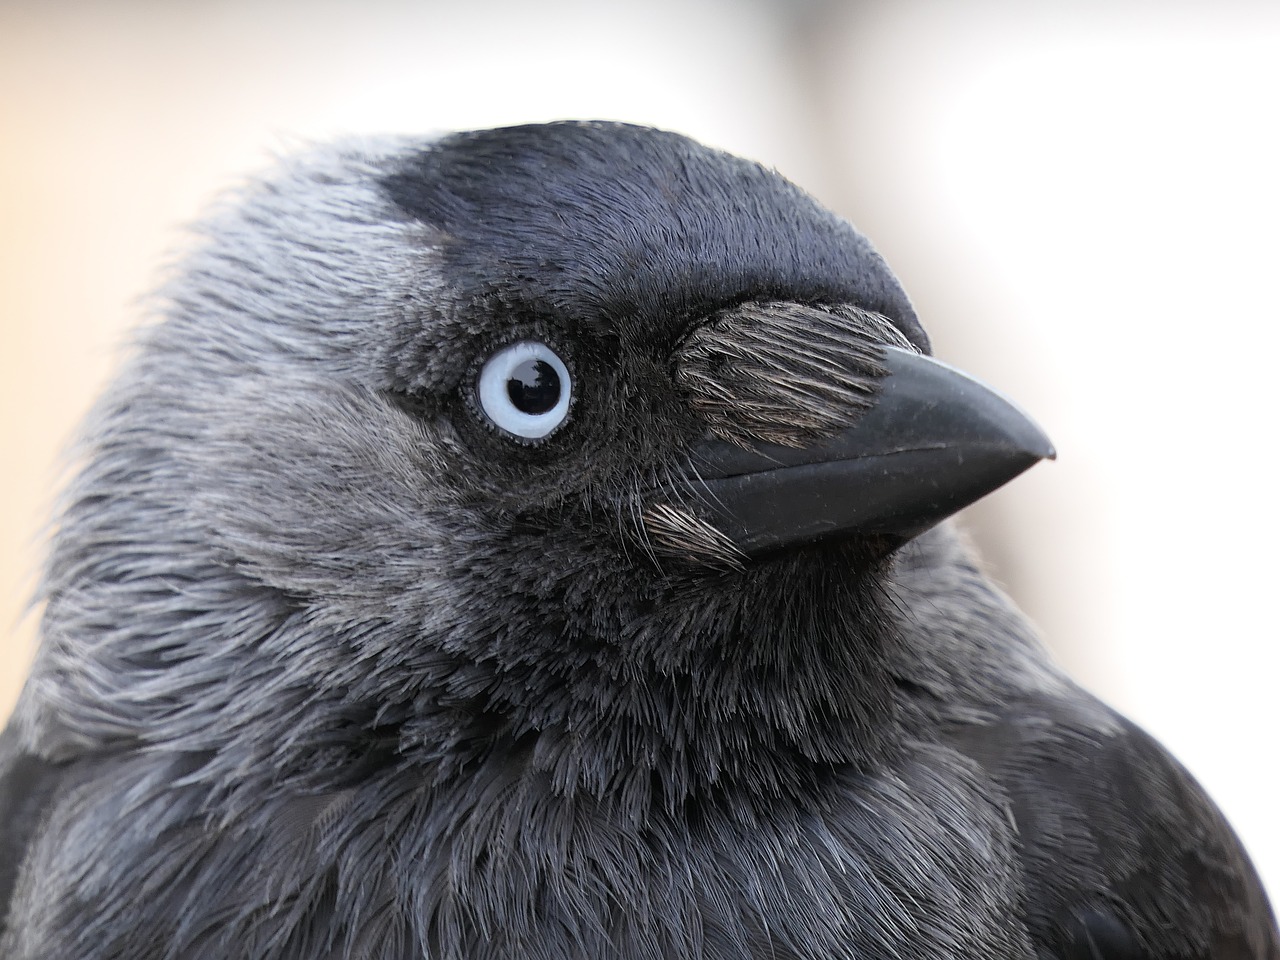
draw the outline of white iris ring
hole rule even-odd
[[[491,356],[482,367],[478,380],[478,400],[484,412],[496,426],[513,435],[529,439],[542,439],[560,426],[567,418],[571,396],[571,379],[567,366],[547,345],[534,341],[521,341],[506,346]],[[559,377],[560,391],[555,405],[542,413],[532,414],[518,409],[512,401],[508,385],[519,365],[530,361],[547,363]]]

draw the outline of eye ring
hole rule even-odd
[[[511,343],[495,351],[483,364],[476,380],[476,395],[480,410],[495,427],[516,438],[536,441],[545,438],[566,422],[572,400],[573,382],[568,366],[553,349],[541,341],[525,340]]]

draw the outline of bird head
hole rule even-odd
[[[252,728],[255,751],[333,742],[335,723],[394,729],[401,755],[417,752],[448,769],[506,737],[567,790],[578,784],[604,794],[629,770],[680,767],[664,778],[672,797],[747,766],[768,786],[759,758],[776,753],[829,763],[870,752],[889,706],[883,648],[897,641],[883,588],[896,548],[1051,453],[1040,430],[999,395],[930,357],[928,341],[897,281],[863,236],[776,173],[669,133],[613,123],[556,123],[456,135],[437,140],[352,143],[297,156],[215,213],[164,295],[162,311],[95,420],[49,568],[46,646],[70,679],[48,697],[77,735],[166,737],[198,747]],[[716,738],[707,728],[746,718],[762,732]],[[210,711],[227,721],[211,733]]]
[[[474,325],[462,382],[448,378],[445,396],[457,389],[466,409],[459,419],[487,431],[492,458],[550,477],[555,501],[572,490],[613,514],[623,504],[650,560],[672,557],[690,564],[739,568],[771,554],[829,541],[857,541],[862,558],[879,558],[1053,451],[1036,426],[1000,396],[926,356],[928,341],[895,278],[862,236],[778,175],[670,134],[615,124],[565,124],[507,129],[453,137],[408,162],[382,182],[398,209],[433,232],[449,310]],[[419,382],[400,387],[403,409],[427,411],[444,397]]]

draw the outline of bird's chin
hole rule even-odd
[[[834,572],[846,577],[851,574],[873,574],[890,566],[890,558],[905,541],[881,536],[872,535],[863,537],[833,536],[797,546],[781,548],[754,556],[750,562],[753,567],[797,577],[822,576]]]
[[[720,530],[703,520],[694,512],[664,503],[644,515],[644,538],[646,547],[663,558],[679,561],[693,568],[713,572],[743,572],[760,569],[801,568],[816,563],[842,569],[870,569],[882,563],[909,539],[893,534],[834,531],[793,538],[779,537],[769,545],[760,544],[748,555]]]

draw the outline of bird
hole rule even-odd
[[[608,121],[563,121],[434,136],[345,139],[292,153],[213,207],[161,289],[118,374],[86,422],[50,541],[37,660],[0,742],[0,954],[9,960],[328,960],[654,958],[817,960],[1277,960],[1280,940],[1265,891],[1232,829],[1195,780],[1150,736],[1073,683],[1048,657],[1034,628],[988,576],[951,516],[1055,453],[1032,418],[991,388],[937,359],[906,292],[864,235],[776,172],[672,132]]]

